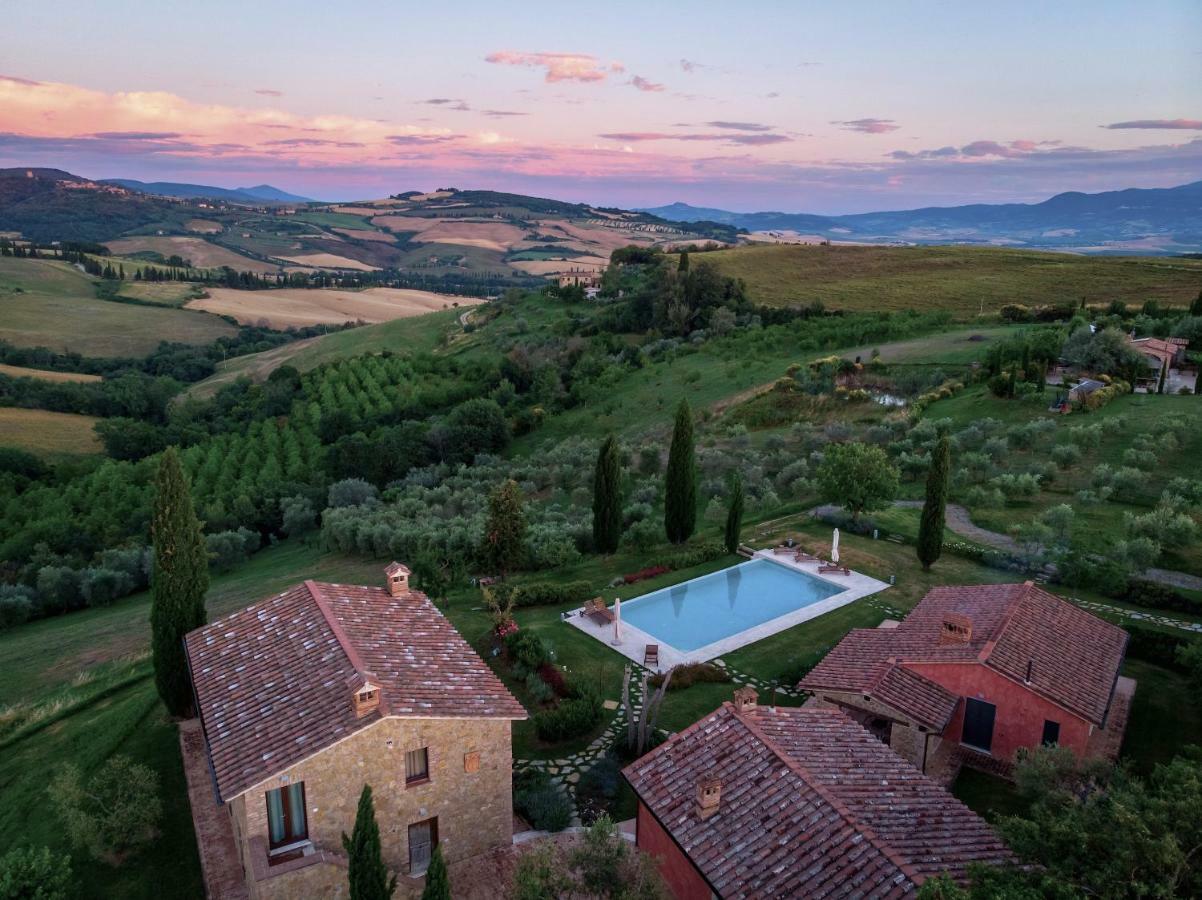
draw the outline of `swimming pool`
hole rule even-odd
[[[845,587],[809,575],[795,568],[764,558],[753,560],[639,597],[621,604],[621,620],[685,654],[715,644],[770,621],[805,608],[845,591]]]

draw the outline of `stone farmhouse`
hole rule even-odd
[[[400,876],[397,897],[416,896],[435,845],[450,864],[512,843],[511,723],[526,718],[526,711],[424,594],[408,586],[409,569],[395,562],[386,569],[386,588],[306,582],[189,633],[185,641],[216,800],[230,822],[250,898],[345,897],[348,886],[340,837],[353,829],[358,798],[365,783],[372,786],[385,863]]]
[[[556,276],[559,288],[565,287],[580,286],[586,289],[600,287],[603,269],[573,268],[567,271],[560,273]]]
[[[842,709],[922,771],[948,783],[964,764],[1008,775],[1016,750],[1053,743],[1073,749],[1080,756],[1117,757],[1136,682],[1119,676],[1128,637],[1123,630],[1028,582],[1020,584],[939,587],[932,590],[896,628],[853,629],[799,684],[823,703]]]
[[[838,709],[817,707],[777,708],[759,706],[754,688],[736,690],[735,698],[623,770],[637,795],[636,844],[656,859],[672,893],[679,900],[702,898],[835,897],[888,898],[911,896],[922,882],[945,871],[962,882],[971,863],[995,864],[1012,860],[1011,854],[986,822]]]

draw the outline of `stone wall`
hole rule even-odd
[[[449,864],[512,842],[511,724],[508,720],[386,718],[245,792],[230,804],[236,838],[250,882],[268,835],[266,791],[297,781],[304,781],[309,839],[320,849],[341,852],[341,834],[353,829],[359,795],[365,783],[372,787],[384,863],[401,875],[398,896],[404,896],[412,886],[420,890],[421,879],[409,879],[408,825],[437,817],[439,845]],[[251,888],[256,897],[297,896],[336,896],[323,888],[327,880],[345,883],[345,869],[336,877],[337,866],[319,864],[279,873],[281,895],[275,888],[276,875],[270,874]],[[424,747],[428,749],[429,779],[418,784],[405,785],[405,753]]]

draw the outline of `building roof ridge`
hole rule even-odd
[[[333,611],[321,588],[321,583],[311,579],[306,579],[304,585],[351,665],[364,680],[374,679],[375,675],[367,669],[359,652]],[[379,711],[382,717],[389,715],[388,699],[385,691],[380,688]]]
[[[735,719],[776,756],[792,772],[823,798],[848,825],[858,832],[902,872],[914,884],[919,885],[924,879],[911,862],[905,859],[901,853],[876,832],[874,828],[855,815],[850,808],[825,785],[820,782],[809,768],[799,762],[782,748],[753,721],[752,717],[741,714],[728,702],[723,705],[729,708]],[[837,709],[830,712],[839,714]]]

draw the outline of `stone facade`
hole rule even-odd
[[[408,825],[436,817],[438,843],[448,864],[510,844],[512,836],[511,722],[504,719],[464,718],[429,719],[393,717],[383,719],[247,790],[228,804],[237,843],[252,896],[264,900],[305,896],[342,897],[347,876],[341,856],[341,835],[353,829],[359,795],[364,784],[371,784],[384,862],[399,875],[398,897],[420,889],[423,878],[409,878]],[[299,781],[304,782],[308,836],[321,860],[307,858],[273,867],[265,866],[268,829],[266,798],[267,791]],[[405,784],[405,753],[427,747],[429,777],[418,784]]]

